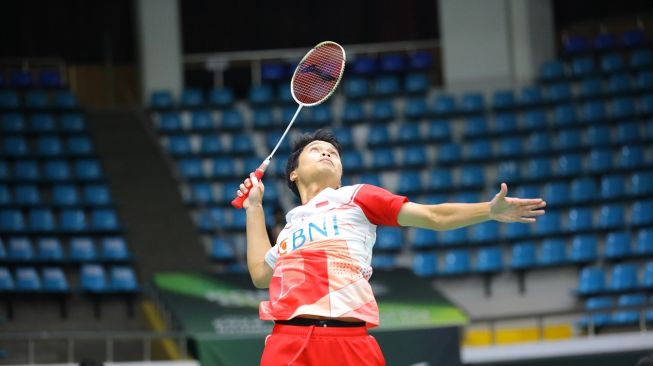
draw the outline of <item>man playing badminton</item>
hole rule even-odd
[[[523,199],[508,197],[505,182],[492,201],[472,204],[452,203],[425,205],[409,202],[406,197],[393,194],[382,188],[366,184],[342,186],[341,146],[330,132],[319,130],[312,134],[305,134],[295,145],[286,165],[286,177],[289,187],[301,200],[302,204],[287,213],[285,226],[272,247],[267,235],[262,204],[264,185],[253,173],[240,187],[239,197],[249,196],[244,202],[247,214],[247,259],[249,272],[256,288],[269,288],[270,299],[260,304],[260,318],[276,322],[272,334],[267,338],[261,365],[385,365],[384,357],[375,339],[366,330],[379,325],[379,310],[368,281],[372,274],[371,260],[377,225],[418,227],[436,230],[450,230],[490,220],[529,223],[535,222],[537,216],[543,215],[545,203],[542,199]]]

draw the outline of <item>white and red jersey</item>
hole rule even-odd
[[[407,197],[395,195],[381,188],[366,183],[334,189],[328,187],[304,205],[295,208],[286,215],[287,224],[280,233],[274,246],[266,253],[265,262],[274,269],[269,288],[270,300],[261,303],[259,309],[261,320],[286,320],[301,315],[313,315],[333,318],[352,317],[366,322],[368,327],[379,326],[378,308],[368,281],[372,273],[371,262],[373,245],[376,241],[376,225],[398,226],[397,217],[402,205],[408,201]]]

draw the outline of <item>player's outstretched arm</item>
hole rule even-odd
[[[243,202],[243,206],[246,210],[246,215],[247,261],[248,269],[254,285],[258,288],[264,288],[268,287],[272,274],[272,269],[265,261],[265,256],[271,245],[267,233],[265,225],[265,217],[262,205],[262,199],[264,192],[264,186],[262,182],[257,179],[253,172],[240,187],[240,191],[236,192],[240,197],[249,190],[249,197]]]
[[[508,189],[506,183],[501,183],[501,189],[490,202],[474,203],[448,203],[433,205],[425,205],[409,202],[404,204],[399,213],[397,220],[401,226],[410,226],[438,230],[450,230],[491,220],[506,222],[534,223],[537,216],[543,215],[546,202],[540,198],[526,199],[507,197]]]

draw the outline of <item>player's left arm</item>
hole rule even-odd
[[[426,205],[409,202],[403,204],[397,217],[398,224],[402,226],[408,226],[439,230],[450,230],[491,220],[506,222],[535,223],[537,216],[543,215],[546,202],[540,198],[526,199],[507,197],[508,188],[506,184],[502,182],[500,191],[490,202],[472,203],[448,203],[432,205]]]

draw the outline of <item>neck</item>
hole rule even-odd
[[[325,189],[330,187],[336,189],[338,187],[332,187],[329,185],[318,182],[313,183],[308,185],[298,185],[298,189],[300,194],[302,205],[306,204],[308,202]]]

